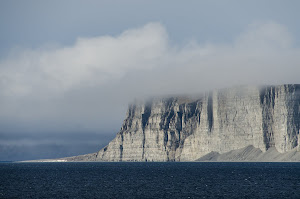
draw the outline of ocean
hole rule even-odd
[[[0,198],[134,198],[138,199],[143,198],[296,198],[300,199],[300,163],[264,163],[210,162],[124,162],[119,162],[115,163],[105,162],[95,162],[77,163],[0,163]]]

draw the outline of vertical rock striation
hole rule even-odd
[[[115,138],[105,147],[98,152],[96,156],[96,161],[194,161],[211,152],[225,153],[234,150],[240,149],[250,145],[254,146],[264,152],[270,148],[276,148],[278,152],[282,153],[290,151],[296,147],[299,151],[300,99],[300,85],[281,85],[260,88],[249,86],[218,90],[205,94],[197,99],[192,99],[181,97],[174,97],[162,99],[153,99],[146,102],[138,102],[129,106],[126,117],[120,131]]]

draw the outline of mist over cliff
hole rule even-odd
[[[238,156],[243,160],[243,154],[246,160],[250,157],[248,153],[253,153],[259,155],[270,150],[275,150],[277,155],[268,159],[280,161],[279,155],[293,151],[298,157],[291,155],[284,161],[298,161],[299,140],[300,108],[299,110],[300,96],[300,85],[282,85],[277,86],[256,87],[246,86],[216,90],[204,94],[200,97],[196,98],[180,97],[156,98],[146,101],[135,102],[129,106],[126,117],[120,131],[112,141],[95,155],[95,161],[194,161],[204,156],[213,152],[218,154],[222,154],[248,147],[246,151],[241,150]],[[257,157],[253,156],[250,160],[254,160]]]

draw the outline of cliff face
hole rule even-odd
[[[262,88],[254,87],[244,87],[218,90],[208,93],[197,99],[180,98],[154,99],[144,103],[141,102],[130,105],[125,119],[121,129],[115,138],[105,147],[98,152],[96,156],[96,161],[194,161],[213,151],[221,154],[234,150],[240,149],[250,145],[254,146],[264,152],[270,148],[275,148],[278,152],[282,153],[290,151],[295,148],[299,150],[300,140],[299,134],[300,116],[300,85],[282,85]]]

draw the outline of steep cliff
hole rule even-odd
[[[196,99],[180,97],[173,97],[161,99],[153,99],[146,102],[137,102],[129,106],[126,118],[119,133],[116,136],[109,144],[98,152],[96,156],[96,161],[194,161],[211,152],[223,154],[234,150],[241,149],[250,145],[264,152],[271,148],[275,148],[279,153],[283,153],[299,149],[300,141],[299,133],[300,117],[300,85],[282,85],[259,88],[260,87],[242,87],[217,90],[207,93]]]

